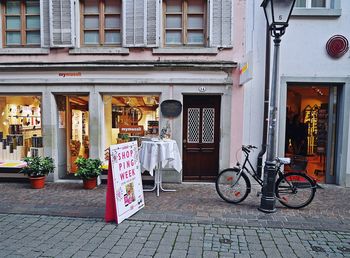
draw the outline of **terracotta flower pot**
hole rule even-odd
[[[94,189],[97,185],[97,177],[94,178],[84,179],[83,180],[83,188],[89,190]]]
[[[35,189],[41,189],[45,187],[45,176],[41,176],[43,177],[29,177],[30,183],[32,188]]]

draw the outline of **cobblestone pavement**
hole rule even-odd
[[[164,222],[195,223],[240,226],[273,227],[278,228],[324,230],[341,231],[350,232],[350,188],[346,188],[332,185],[325,185],[323,190],[318,188],[314,201],[304,209],[298,210],[287,209],[278,204],[276,213],[266,214],[257,210],[261,199],[256,197],[257,188],[253,191],[243,203],[235,205],[222,201],[216,193],[214,184],[164,184],[168,188],[175,188],[177,192],[161,192],[158,198],[154,192],[145,192],[146,207],[133,216],[128,220]],[[30,214],[75,217],[104,218],[106,184],[92,190],[83,190],[81,183],[46,183],[45,189],[37,190],[30,189],[29,184],[25,183],[1,183],[0,184],[0,213]]]
[[[12,258],[25,257],[71,257],[75,258],[92,257],[111,257],[116,258],[121,257],[134,258],[157,257],[161,258],[174,257],[178,258],[185,257],[255,257],[259,258],[268,257],[300,257],[304,258],[313,257],[350,257],[350,232],[343,232],[308,230],[282,229],[274,228],[231,226],[225,225],[158,222],[134,221],[128,220],[117,226],[115,223],[104,223],[101,219],[56,217],[49,216],[0,214],[0,257]]]

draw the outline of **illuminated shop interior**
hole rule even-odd
[[[111,144],[115,144],[125,142],[132,140],[138,140],[142,137],[147,137],[145,136],[153,137],[159,135],[159,96],[153,95],[141,95],[137,96],[127,95],[105,95],[103,98],[105,114],[105,147],[108,148]]]
[[[334,145],[335,139],[335,135],[329,137],[329,131],[335,132],[335,125],[329,124],[329,118],[330,114],[336,122],[336,101],[331,101],[330,95],[336,95],[336,89],[331,87],[323,86],[310,86],[306,87],[300,86],[289,86],[287,93],[286,137],[285,146],[285,150],[286,156],[293,157],[295,161],[293,169],[301,169],[305,168],[309,176],[324,184],[326,180],[327,164],[327,155],[334,155],[334,149],[330,148],[328,144]],[[334,173],[334,168],[330,165],[328,173]],[[329,113],[330,109],[330,103],[333,103],[332,109],[332,114]],[[327,142],[331,139],[331,143]]]
[[[10,96],[0,96],[0,163],[0,167],[16,167],[19,163],[16,162],[23,160],[27,156],[43,156],[43,146],[41,118],[41,96],[16,96],[12,95]]]

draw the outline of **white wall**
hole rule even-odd
[[[341,16],[325,16],[321,17],[303,16],[292,16],[288,27],[285,34],[282,38],[280,49],[280,56],[279,69],[280,79],[279,81],[281,90],[278,96],[282,98],[279,103],[279,117],[284,117],[285,110],[283,110],[286,96],[285,89],[288,82],[292,79],[301,82],[307,82],[344,83],[346,90],[343,91],[345,98],[345,103],[349,100],[350,74],[350,51],[340,58],[336,59],[331,58],[327,53],[325,47],[328,40],[333,35],[340,34],[350,40],[350,32],[349,28],[350,20],[350,1],[341,0]],[[263,99],[265,59],[265,19],[262,7],[260,7],[261,1],[255,1],[252,3],[248,0],[246,11],[247,17],[254,17],[253,23],[247,19],[246,24],[246,52],[253,49],[254,63],[253,80],[244,85],[245,90],[244,115],[244,142],[255,144],[261,142],[262,135]],[[344,117],[344,139],[347,144],[343,147],[344,152],[339,152],[338,155],[342,155],[342,163],[338,166],[341,168],[339,172],[345,176],[340,178],[341,184],[350,185],[350,166],[345,161],[350,159],[349,114]],[[280,132],[284,132],[284,126],[281,119],[279,128]],[[273,44],[271,47],[271,61],[273,53]],[[285,139],[280,137],[280,142]],[[281,144],[280,148],[283,148],[283,144]],[[253,33],[249,33],[252,29]]]

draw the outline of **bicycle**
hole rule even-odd
[[[317,185],[315,180],[312,179],[304,173],[294,172],[283,173],[281,170],[281,166],[291,164],[291,158],[276,158],[277,179],[275,185],[275,198],[283,205],[289,208],[298,209],[305,207],[311,203],[315,195]],[[251,191],[251,183],[247,174],[251,175],[254,180],[262,187],[263,185],[263,180],[258,176],[257,172],[252,165],[249,159],[250,150],[257,149],[257,147],[250,145],[243,145],[241,150],[245,153],[245,158],[242,167],[239,162],[232,168],[227,168],[220,172],[216,179],[215,183],[216,189],[220,197],[227,202],[237,204],[245,200]]]

